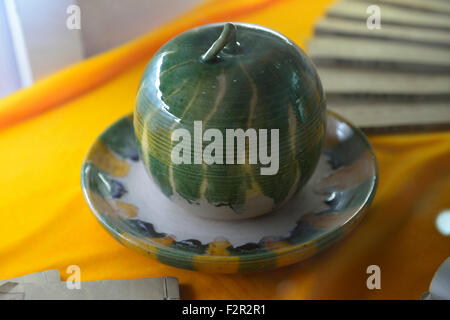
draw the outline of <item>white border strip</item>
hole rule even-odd
[[[33,84],[33,76],[29,58],[26,44],[23,32],[21,20],[18,14],[16,5],[15,0],[4,0],[6,15],[10,30],[15,53],[16,57],[16,61],[22,86],[25,87],[29,86]]]

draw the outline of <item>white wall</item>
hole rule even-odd
[[[147,32],[149,30],[175,17],[201,1],[199,0],[94,0],[76,0],[81,9],[82,33],[83,44],[86,56],[90,56],[109,49]]]
[[[71,30],[66,27],[66,22],[68,15],[66,12],[68,6],[75,2],[71,0],[15,0],[17,10],[20,20],[30,65],[32,70],[32,77],[34,81],[38,80],[66,66],[74,63],[83,59],[83,55],[80,31],[75,29]]]
[[[20,88],[21,84],[17,68],[13,45],[8,24],[4,5],[4,1],[0,1],[0,70],[0,97],[4,95],[8,94]]]
[[[112,48],[143,34],[189,9],[203,0],[0,0],[0,97],[42,78],[56,71],[85,58]],[[69,16],[67,9],[70,4],[78,4],[81,10],[81,30],[71,30],[67,28],[66,23]]]

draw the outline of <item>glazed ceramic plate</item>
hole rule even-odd
[[[377,165],[375,156],[370,144],[363,133],[345,120],[333,113],[328,113],[327,132],[325,146],[317,168],[312,177],[300,193],[279,209],[265,216],[244,220],[224,221],[201,218],[186,212],[163,194],[148,177],[138,155],[132,123],[132,115],[122,118],[105,131],[91,148],[83,165],[81,178],[83,191],[87,202],[99,221],[113,237],[126,246],[172,266],[205,272],[230,273],[258,271],[285,266],[305,259],[336,242],[353,229],[364,215],[365,210],[373,198],[377,183]]]

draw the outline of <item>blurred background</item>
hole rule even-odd
[[[450,0],[338,0],[329,2],[324,15],[315,21],[313,33],[306,43],[299,44],[307,51],[316,65],[327,95],[328,107],[348,118],[367,132],[378,132],[440,130],[450,128]],[[67,66],[125,43],[175,18],[195,6],[205,2],[201,0],[94,0],[3,0],[0,5],[0,97],[27,86]],[[307,32],[303,21],[308,13],[302,11],[316,4],[298,5],[300,11],[292,13],[284,22],[274,22],[268,15],[266,25],[282,32],[292,21],[293,16],[302,17],[298,21],[298,33],[288,34],[295,41],[300,41],[299,32]],[[216,0],[223,5],[226,0]]]
[[[96,54],[100,53],[130,40],[150,30],[175,17],[203,0],[200,0],[99,0],[1,0],[0,5],[0,59],[0,98],[22,87],[30,85],[34,82],[64,67]],[[66,25],[68,17],[75,12],[72,5],[79,5],[82,28],[78,29],[69,29]]]

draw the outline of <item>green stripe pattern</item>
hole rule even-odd
[[[205,63],[199,58],[219,36],[223,26],[219,24],[206,26],[188,31],[171,40],[160,49],[150,61],[142,78],[136,101],[134,123],[140,155],[150,175],[164,193],[169,197],[176,193],[193,205],[203,199],[215,206],[227,206],[239,215],[248,198],[263,195],[273,200],[270,208],[264,208],[266,212],[282,204],[297,192],[310,177],[317,163],[324,140],[326,120],[325,99],[321,84],[312,62],[298,47],[286,38],[267,29],[241,24],[237,25],[236,39],[239,44],[238,51],[230,54],[223,51],[213,63]],[[194,121],[202,121],[204,131],[214,127],[222,132],[225,156],[225,129],[256,129],[279,130],[279,171],[274,175],[260,175],[261,164],[238,164],[194,164],[194,153],[202,150],[193,150],[191,164],[172,164],[171,152],[175,142],[170,141],[173,131],[179,128],[189,130],[193,149]],[[268,150],[270,153],[271,140],[268,133]],[[204,149],[210,142],[203,142]]]

